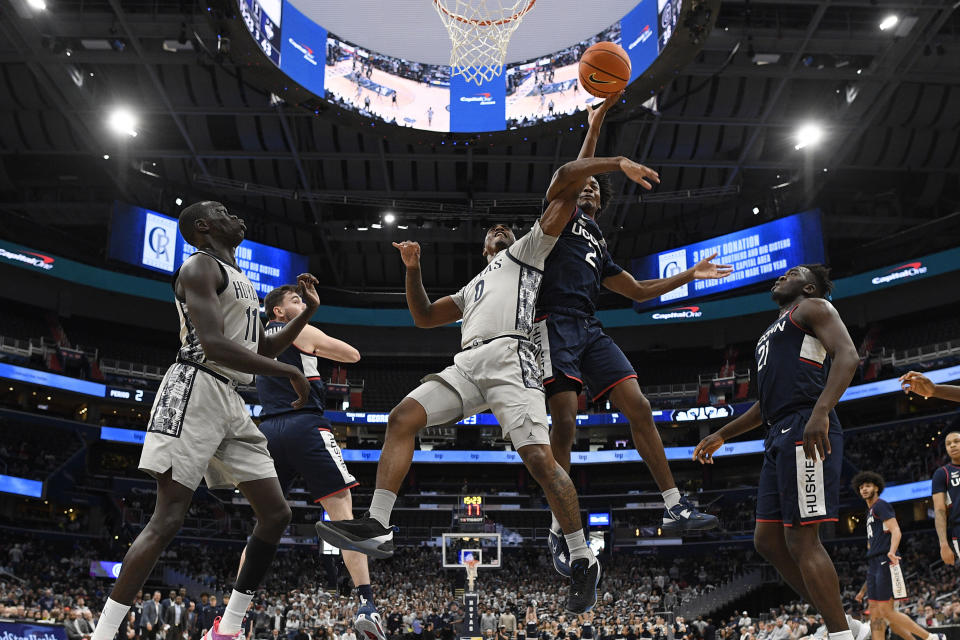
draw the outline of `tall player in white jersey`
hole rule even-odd
[[[325,523],[317,522],[318,535],[330,544],[385,558],[393,553],[393,532],[388,522],[398,492],[412,460],[416,434],[426,426],[450,424],[490,408],[535,480],[541,485],[570,545],[571,583],[566,609],[580,614],[594,607],[600,567],[585,541],[576,491],[568,475],[557,463],[551,453],[539,352],[531,338],[535,308],[544,262],[576,208],[577,197],[589,176],[618,170],[649,190],[659,179],[655,172],[625,158],[587,158],[566,164],[555,173],[546,195],[548,207],[530,232],[517,241],[508,226],[496,225],[486,233],[483,252],[489,264],[459,292],[431,303],[420,279],[420,246],[413,241],[396,244],[406,268],[406,299],[416,325],[425,328],[447,325],[462,318],[462,351],[455,356],[453,365],[438,373],[430,375],[391,412],[379,463],[376,488],[368,515],[358,520]]]
[[[298,368],[272,359],[293,342],[319,304],[313,275],[301,274],[298,279],[308,306],[281,331],[266,337],[262,330],[257,292],[238,266],[233,253],[244,237],[245,224],[217,202],[199,202],[182,210],[178,228],[186,241],[199,249],[174,275],[173,285],[180,322],[181,345],[176,362],[166,372],[152,409],[139,467],[158,481],[155,513],[124,556],[122,567],[91,640],[113,640],[136,595],[147,580],[159,556],[177,534],[200,480],[205,477],[209,488],[237,488],[248,499],[258,520],[246,547],[228,607],[205,634],[204,640],[240,640],[243,616],[276,553],[277,545],[292,515],[283,495],[265,439],[250,417],[236,385],[251,383],[254,373],[288,378],[299,396],[292,406],[301,407],[308,397],[310,385]]]

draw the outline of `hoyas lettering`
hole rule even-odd
[[[257,293],[253,286],[246,282],[235,280],[233,283],[236,296],[237,299],[247,299],[258,300]]]
[[[494,270],[499,270],[502,266],[502,262],[503,258],[500,256],[493,260],[484,270],[480,275],[482,276]]]

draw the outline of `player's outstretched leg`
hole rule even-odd
[[[556,392],[548,400],[552,421],[550,432],[551,449],[555,459],[562,469],[569,474],[571,465],[570,458],[576,430],[576,414],[578,406],[578,394],[572,390]],[[548,536],[548,545],[555,570],[561,575],[567,578],[571,576],[569,549],[557,516],[552,514],[551,524]]]
[[[387,640],[382,619],[376,607],[370,579],[368,561],[364,554],[343,549],[342,557],[356,589],[359,602],[359,606],[354,624],[359,640]],[[321,504],[333,521],[337,522],[353,520],[352,496],[349,489],[321,500]]]
[[[610,392],[610,401],[629,419],[635,447],[648,467],[664,498],[665,508],[662,519],[661,530],[665,533],[678,533],[710,530],[719,527],[719,521],[715,516],[698,511],[685,496],[680,495],[667,461],[663,444],[655,424],[650,403],[642,393],[635,378],[630,378],[616,385]]]
[[[517,451],[531,474],[543,489],[552,511],[560,522],[570,553],[570,587],[565,607],[567,611],[578,614],[587,612],[595,606],[597,599],[597,588],[600,578],[600,563],[587,545],[580,516],[578,496],[569,475],[557,463],[549,446],[544,444],[521,446]]]
[[[879,601],[871,599],[870,604],[871,617],[875,616],[886,621],[889,625],[893,633],[906,640],[914,640],[918,638],[924,640],[945,640],[946,636],[942,634],[932,633],[918,624],[907,615],[894,609],[892,600]]]
[[[137,593],[149,577],[160,555],[180,530],[194,493],[191,489],[172,480],[172,469],[157,477],[157,497],[155,509],[151,519],[132,544],[124,556],[121,571],[108,598],[96,628],[92,636],[92,640],[113,640],[121,623],[125,619]]]
[[[423,406],[411,397],[406,397],[391,412],[377,470],[377,485],[369,510],[362,518],[337,522],[316,522],[316,528],[319,538],[342,549],[356,551],[375,558],[387,558],[393,555],[395,548],[393,537],[394,531],[389,522],[391,513],[399,490],[412,462],[416,434],[427,425],[427,414]],[[435,382],[437,393],[443,393],[442,383]],[[459,404],[459,397],[453,391],[449,391]]]

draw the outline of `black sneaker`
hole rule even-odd
[[[393,540],[394,527],[384,527],[366,512],[363,517],[358,519],[327,522],[319,521],[315,524],[318,537],[328,543],[342,549],[359,552],[374,558],[382,559],[392,557],[395,547]]]
[[[565,608],[567,612],[574,614],[581,614],[590,611],[595,605],[597,601],[597,587],[600,581],[601,569],[599,560],[590,565],[588,559],[580,558],[571,563],[571,580],[568,597]]]
[[[686,496],[680,498],[680,502],[671,509],[664,509],[661,527],[662,534],[681,534],[685,532],[713,530],[719,526],[719,521],[716,516],[701,512],[694,507]]]

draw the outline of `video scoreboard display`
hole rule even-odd
[[[173,274],[196,249],[185,241],[179,233],[177,219],[140,207],[116,202],[112,213],[109,246],[109,257],[165,274]],[[244,240],[236,249],[237,264],[251,282],[261,298],[277,286],[295,283],[298,274],[308,272],[308,258],[303,255],[248,240]]]
[[[814,209],[721,236],[636,259],[631,262],[631,273],[638,281],[670,277],[684,271],[713,254],[717,254],[714,263],[733,265],[735,271],[721,280],[695,280],[652,300],[633,305],[638,310],[669,304],[681,304],[689,300],[775,279],[791,266],[807,263],[821,263],[825,260],[820,210]]]

